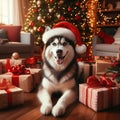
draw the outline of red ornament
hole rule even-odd
[[[35,7],[33,10],[34,13],[37,13],[38,11],[37,7],[36,9]]]
[[[74,19],[77,21],[81,20],[81,16],[77,15],[76,15]]]
[[[60,18],[61,21],[64,21],[65,19],[64,15],[63,17],[62,15]]]
[[[72,10],[72,8],[70,7],[68,7],[68,12],[71,12]]]
[[[76,6],[80,6],[80,3],[78,2],[75,3]]]
[[[54,2],[54,0],[50,0],[50,2]]]
[[[42,27],[38,27],[37,31],[41,33],[45,32],[44,31],[44,28]]]
[[[33,27],[34,26],[34,22],[32,21],[30,21],[29,26]]]

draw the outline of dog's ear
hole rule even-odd
[[[48,26],[46,26],[45,31],[46,32],[50,30],[51,28]]]
[[[43,62],[45,59],[44,57],[45,55],[46,43],[43,48],[42,55],[41,54],[42,57]]]

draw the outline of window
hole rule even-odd
[[[30,0],[0,0],[0,23],[7,24],[22,25],[24,21],[24,16],[26,8],[28,7],[28,1]],[[26,6],[27,4],[27,7]]]

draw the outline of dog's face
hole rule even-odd
[[[46,47],[44,53],[44,57],[46,61],[47,59],[47,61],[55,70],[60,71],[66,68],[71,61],[75,58],[75,47],[74,42],[62,36],[57,36],[55,37],[54,37],[47,41],[49,42],[46,43]]]

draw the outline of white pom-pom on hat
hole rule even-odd
[[[78,54],[82,54],[86,52],[87,48],[86,49],[86,45],[82,44],[81,36],[79,31],[77,27],[76,27],[72,24],[71,23],[66,21],[61,21],[63,22],[60,22],[54,25],[53,28],[47,31],[43,34],[43,38],[42,39],[45,45],[49,39],[55,36],[63,36],[73,41],[76,45],[76,51]]]

